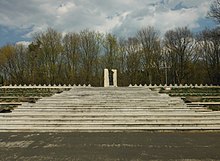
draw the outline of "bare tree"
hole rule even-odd
[[[118,60],[118,56],[119,48],[118,41],[116,37],[117,36],[115,36],[111,34],[107,34],[104,38],[103,42],[104,52],[104,62],[105,68],[111,69],[116,68],[117,68],[118,64],[117,62]]]
[[[100,81],[96,80],[95,82],[94,78],[95,79],[99,76],[97,76],[100,72],[100,70],[98,66],[99,62],[100,50],[101,43],[101,39],[100,34],[93,31],[85,30],[80,32],[80,53],[81,71],[81,83],[90,84],[94,83],[93,86],[96,82],[98,85]]]
[[[23,45],[19,45],[13,46],[8,45],[4,47],[3,47],[0,52],[1,52],[1,59],[3,60],[0,65],[4,74],[4,79],[6,79],[10,82],[8,83],[24,84],[27,79],[28,79],[27,68],[26,63],[27,63],[26,59],[27,55],[27,51],[25,47]]]
[[[161,52],[160,39],[159,35],[159,31],[158,31],[152,27],[146,27],[148,28],[144,28],[137,32],[137,39],[138,39],[140,44],[142,48],[142,54],[143,62],[142,60],[143,68],[144,72],[145,72],[149,79],[149,81],[144,83],[151,83],[149,84],[155,83],[155,80],[159,80],[156,77],[157,72],[158,74],[159,68],[159,60]]]
[[[80,68],[79,69],[80,52],[79,48],[80,42],[80,35],[77,33],[69,33],[64,37],[63,42],[63,49],[64,47],[63,53],[65,58],[64,59],[64,66],[63,71],[65,74],[65,76],[67,80],[66,84],[67,83],[71,84],[75,84],[79,83],[78,77]]]
[[[168,63],[171,68],[171,77],[173,78],[172,83],[181,83],[183,84],[187,82],[187,78],[190,79],[190,72],[189,68],[190,62],[191,62],[195,61],[197,57],[196,56],[194,52],[195,42],[193,35],[189,29],[185,27],[183,28],[177,28],[174,30],[170,30],[165,33],[164,43],[167,51],[168,60],[167,65]]]
[[[34,43],[38,45],[39,46],[38,55],[38,74],[41,78],[42,82],[40,83],[44,83],[49,84],[49,83],[53,84],[57,84],[60,83],[61,80],[59,80],[61,71],[60,72],[60,68],[62,63],[61,55],[63,50],[62,43],[62,37],[61,33],[60,33],[55,30],[51,28],[48,28],[46,32],[39,33],[34,36]]]
[[[220,40],[219,42],[220,34],[220,28],[216,28],[211,30],[207,29],[201,32],[199,36],[199,40],[200,48],[199,52],[201,53],[201,57],[203,62],[204,67],[205,65],[205,70],[206,70],[208,74],[209,82],[207,83],[220,84]]]
[[[3,46],[0,50],[0,65],[1,71],[3,75],[3,79],[6,81],[4,83],[11,83],[13,82],[11,81],[16,79],[12,68],[13,68],[13,64],[15,52],[15,48],[11,45],[5,45],[7,46]]]
[[[127,70],[129,77],[130,83],[133,84],[139,84],[141,83],[141,79],[142,65],[141,66],[142,49],[137,38],[133,37],[135,38],[130,38],[127,40],[126,47],[126,54],[127,52],[126,58],[127,66]]]
[[[220,0],[215,0],[211,5],[210,10],[208,14],[208,15],[219,23],[220,23]]]
[[[127,40],[121,38],[118,42],[119,49],[117,64],[118,62],[117,66],[118,72],[118,85],[123,86],[127,86],[131,83],[128,75],[127,62],[127,53],[126,49],[127,44]]]
[[[27,69],[29,73],[29,82],[30,84],[34,84],[39,83],[38,81],[38,77],[40,76],[36,75],[39,73],[40,64],[41,64],[39,59],[40,53],[39,55],[40,51],[40,42],[32,42],[28,47],[27,64]],[[41,73],[40,75],[42,76]]]

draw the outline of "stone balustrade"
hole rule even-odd
[[[172,85],[173,84],[167,85],[161,85],[163,84],[158,85],[154,84],[155,85],[149,84],[150,85],[144,84],[146,85],[139,84],[141,85],[133,84],[135,85],[130,84],[129,87],[138,87],[155,88],[186,88],[220,88],[220,86],[209,85],[205,84],[206,85],[200,84],[201,85],[195,84],[196,85],[191,84],[187,85],[189,84],[181,85],[183,84],[177,85],[178,84]],[[41,85],[42,84],[36,85],[25,85],[27,84],[21,85],[11,85],[13,84],[6,86],[1,86],[0,88],[52,88],[61,88],[63,89],[68,88],[72,88],[83,87],[87,88],[92,87],[89,83],[89,85],[82,84],[84,85],[78,84],[80,85],[73,84],[75,85],[65,85],[67,84],[61,85],[62,84],[56,85],[50,85],[52,84],[46,85],[47,84]]]
[[[206,85],[200,84],[201,85],[195,84],[196,85],[191,84],[187,85],[189,84],[181,85],[183,84],[177,85],[178,84],[172,85],[173,84],[168,85],[164,84],[166,85],[159,84],[161,85],[153,84],[155,85],[149,84],[150,85],[144,84],[146,85],[139,84],[141,85],[133,84],[135,85],[130,84],[129,87],[140,87],[155,88],[220,88],[220,86],[217,86],[205,84]]]
[[[63,88],[61,89],[70,88],[83,87],[87,88],[92,86],[90,84],[88,85],[85,84],[81,85],[82,84],[76,85],[77,84],[71,85],[70,84],[68,85],[65,84],[63,85],[60,84],[58,85],[53,84],[55,85],[48,84],[50,85],[43,84],[45,85],[38,84],[40,85],[33,84],[35,85],[25,85],[27,84],[21,85],[22,84],[18,85],[14,84],[16,85],[9,84],[11,85],[7,86],[1,86],[0,88],[52,88],[50,89],[57,88]]]

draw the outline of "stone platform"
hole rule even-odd
[[[46,97],[41,99],[35,103],[24,103],[13,111],[12,113],[0,113],[0,132],[100,132],[143,131],[156,131],[197,130],[216,131],[220,130],[220,112],[214,112],[200,106],[189,107],[179,98],[170,97],[165,94],[160,94],[156,91],[152,91],[148,88],[144,87],[114,87],[104,88],[82,87],[77,87],[59,94],[56,94],[51,97]]]

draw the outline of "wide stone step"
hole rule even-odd
[[[109,123],[101,124],[103,123],[89,124],[84,123],[79,124],[77,123],[73,124],[69,123],[65,124],[48,124],[50,123],[42,124],[44,123],[36,124],[28,124],[30,123],[22,124],[24,123],[20,124],[18,123],[16,124],[2,124],[0,125],[0,129],[4,129],[6,125],[7,125],[7,129],[9,127],[25,127],[29,128],[38,127],[50,127],[48,128],[54,127],[52,128],[61,127],[67,127],[65,128],[72,127],[78,128],[85,127],[122,127],[133,127],[144,128],[142,129],[149,127],[162,127],[160,126],[167,127],[173,126],[176,127],[209,127],[220,127],[220,123],[209,124],[205,123],[184,123],[186,124],[180,123],[146,123],[140,124],[142,123],[137,123],[127,124],[119,123],[107,124]]]
[[[105,107],[101,106],[97,107],[88,107],[84,106],[78,107],[62,107],[58,106],[54,107],[50,107],[46,106],[42,107],[32,106],[34,107],[30,107],[26,106],[28,107],[22,107],[16,108],[15,112],[16,111],[23,110],[31,110],[29,111],[38,110],[45,110],[43,111],[52,110],[94,110],[92,109],[97,110],[99,109],[104,110],[127,110],[125,109],[132,110],[136,110],[140,109],[147,110],[176,110],[197,110],[199,109],[204,110],[208,108],[199,106],[191,107],[183,107],[169,106],[165,108],[157,107],[128,107],[124,106],[110,107]]]
[[[0,128],[0,132],[43,132],[123,132],[127,131],[132,132],[153,131],[174,131],[178,130],[183,131],[207,131],[218,131],[220,130],[220,126],[214,126],[206,127],[208,126],[202,127],[203,126],[197,127],[189,127],[191,126],[185,127],[175,126],[159,127],[161,128],[155,127],[101,127],[97,126],[91,127],[67,127],[69,128],[63,127],[55,127],[57,128],[51,127],[30,127],[30,128],[20,126],[22,127],[8,127]]]
[[[52,109],[54,108],[44,109],[39,109],[35,108],[33,109],[18,109],[12,113],[21,112],[28,112],[28,110],[30,110],[32,112],[147,112],[153,112],[157,113],[164,112],[191,112],[191,109],[186,109],[188,108],[182,109],[169,109],[151,108],[123,108],[103,108],[76,108],[68,109],[58,108]],[[198,108],[200,109],[195,109],[195,111],[205,112],[212,111],[204,108]]]
[[[80,106],[73,105],[65,107],[66,106],[50,106],[44,105],[46,106],[41,105],[43,106],[38,106],[35,104],[28,104],[26,105],[18,106],[16,109],[16,110],[21,109],[31,109],[29,110],[34,109],[58,109],[60,108],[65,109],[74,108],[72,109],[81,108],[79,109],[87,108],[85,109],[90,108],[102,108],[100,109],[104,108],[108,109],[109,108],[118,109],[122,108],[122,109],[126,108],[131,109],[142,108],[159,109],[163,109],[163,108],[165,109],[193,109],[206,108],[208,107],[202,106],[185,106],[187,105],[178,106],[180,105],[176,106],[167,106],[165,107],[158,105],[160,106],[137,106],[139,105],[133,106],[126,105],[116,106],[106,106],[102,105],[98,106],[82,106],[78,105]],[[160,107],[164,107],[162,108]]]
[[[144,112],[136,113],[128,113],[130,112],[124,113],[112,113],[114,112],[108,113],[99,113],[95,112],[85,113],[73,113],[49,112],[45,113],[35,112],[20,112],[16,113],[5,113],[4,115],[0,114],[0,118],[13,117],[24,117],[28,118],[33,117],[37,118],[41,117],[50,118],[58,117],[62,118],[79,117],[85,118],[83,117],[102,118],[115,118],[119,117],[128,118],[158,118],[163,117],[170,118],[168,117],[177,118],[194,118],[198,117],[201,118],[216,117],[216,118],[220,117],[220,113],[218,112],[199,112],[187,113],[177,112],[169,113],[171,112],[157,113],[152,113],[148,112],[142,113]]]
[[[12,113],[0,113],[0,132],[24,132],[28,131],[45,132],[92,132],[101,131],[106,132],[123,131],[170,130],[220,130],[220,112],[213,112],[203,107],[197,106],[193,107],[189,107],[179,98],[172,98],[165,94],[160,94],[147,88],[141,88],[74,88],[68,91],[38,100],[35,104],[29,103],[22,103],[22,105],[17,107]]]
[[[166,132],[183,131],[191,131],[195,132],[202,131],[214,132],[215,131],[219,132],[220,128],[220,126],[218,125],[212,125],[214,126],[208,125],[204,125],[206,126],[200,125],[194,125],[196,126],[186,125],[182,126],[178,125],[169,125],[163,126],[165,125],[157,126],[142,126],[144,125],[138,126],[133,126],[135,125],[127,126],[109,126],[105,125],[101,126],[100,125],[88,126],[56,126],[58,125],[52,126],[43,126],[39,125],[33,126],[23,126],[15,125],[17,126],[0,127],[0,132],[31,132],[31,133],[35,132],[39,133],[40,132],[55,132],[59,133],[66,132],[112,132],[135,132],[154,131],[161,132],[168,131]]]
[[[178,106],[180,107],[185,105],[179,104],[152,104],[154,103],[150,104],[130,104],[132,103],[128,104],[104,104],[106,103],[100,104],[96,103],[92,104],[88,103],[77,104],[65,103],[61,104],[63,103],[39,103],[35,104],[23,105],[23,107],[43,107],[47,106],[52,107],[134,107],[132,108],[139,107],[163,107],[165,108],[171,106]]]
[[[26,122],[30,121],[37,122],[45,121],[49,122],[53,121],[60,122],[98,122],[105,122],[118,121],[122,122],[126,120],[127,123],[127,121],[140,122],[159,122],[163,121],[168,122],[170,121],[175,122],[196,122],[205,121],[209,122],[216,121],[220,121],[220,118],[212,117],[199,118],[191,118],[187,117],[183,118],[171,117],[149,118],[142,117],[138,118],[133,117],[131,118],[128,117],[124,118],[125,117],[110,118],[104,117],[106,118],[83,117],[84,118],[74,117],[67,117],[63,118],[57,117],[50,118],[40,117],[35,118],[17,117],[9,117],[7,118],[0,118],[1,123],[2,122],[12,121],[22,121]]]
[[[159,102],[161,101],[155,101],[157,100],[150,102],[152,101],[136,101],[138,102],[132,101],[123,101],[125,102],[119,101],[112,102],[110,101],[96,101],[98,100],[88,101],[84,100],[78,101],[74,100],[66,101],[62,101],[56,100],[54,101],[37,101],[37,103],[48,104],[54,104],[56,103],[61,104],[61,101],[62,103],[73,104],[79,104],[83,103],[88,104],[100,104],[98,103],[103,104],[130,104],[128,103],[137,104],[135,103],[142,104],[151,104],[155,103],[160,104],[166,103],[166,104],[170,103],[170,104],[174,103],[172,104],[176,103],[180,103],[184,104],[184,102],[180,101],[163,101]]]
[[[53,102],[37,102],[37,105],[82,105],[80,106],[87,105],[94,106],[103,105],[108,106],[125,105],[134,106],[134,107],[139,105],[146,106],[158,105],[162,106],[175,105],[184,105],[184,103],[180,102],[156,102],[158,103],[150,102],[137,102],[139,103],[135,102],[95,102],[97,101],[91,102],[84,101],[80,102],[75,101],[69,102],[62,102],[62,103],[57,101],[57,102],[55,101]]]
[[[122,96],[124,97],[118,96],[100,96],[92,94],[89,96],[74,96],[77,95],[73,93],[72,96],[68,96],[60,95],[59,97],[57,96],[45,97],[38,100],[52,100],[56,99],[58,100],[62,99],[67,100],[88,100],[93,101],[91,100],[96,99],[101,101],[105,100],[112,101],[118,100],[122,101],[127,100],[135,101],[150,100],[148,101],[159,100],[157,101],[162,100],[160,101],[167,100],[174,100],[172,101],[182,100],[182,99],[178,97],[174,97],[154,96],[141,95],[131,96]]]
[[[103,111],[104,112],[98,111],[78,112],[69,112],[63,111],[65,112],[55,111],[42,112],[38,111],[38,112],[33,111],[28,111],[18,112],[14,111],[9,115],[24,114],[28,115],[31,114],[40,114],[57,115],[64,115],[68,114],[77,115],[85,114],[98,115],[130,115],[152,115],[159,114],[157,115],[164,114],[177,114],[175,115],[190,114],[199,113],[199,112],[193,111],[176,111],[170,112],[170,111],[159,113],[161,112],[157,112],[153,111],[152,112],[148,111],[140,111],[142,112],[134,111]],[[209,111],[207,112],[203,112],[205,113],[208,113]],[[202,112],[200,112],[200,113],[204,113]]]
[[[22,120],[1,120],[1,126],[8,125],[6,126],[21,125],[27,126],[25,125],[31,125],[36,126],[34,125],[51,126],[59,125],[74,126],[81,126],[79,125],[86,126],[90,126],[98,125],[102,126],[105,125],[120,126],[124,126],[128,125],[128,126],[132,125],[137,126],[143,125],[144,126],[150,125],[149,126],[176,125],[183,125],[181,126],[188,125],[194,126],[201,125],[205,125],[203,126],[210,125],[220,125],[220,120],[205,121],[201,120],[197,120],[192,122],[190,121],[177,121],[171,120],[161,121],[156,120],[146,121],[128,120],[112,121],[102,121],[104,120],[96,121],[77,121],[73,120],[69,121],[64,121],[48,120],[42,121],[30,120],[26,121]]]

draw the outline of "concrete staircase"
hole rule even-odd
[[[148,88],[143,87],[111,88],[91,88],[77,87],[59,94],[56,94],[51,97],[46,97],[33,104],[29,103],[25,103],[20,106],[11,113],[0,113],[0,132],[106,132],[129,131],[160,131],[191,130],[220,130],[220,112],[212,112],[206,108],[197,106],[189,107],[179,98],[170,97],[165,94],[160,94],[156,91],[152,91]]]

